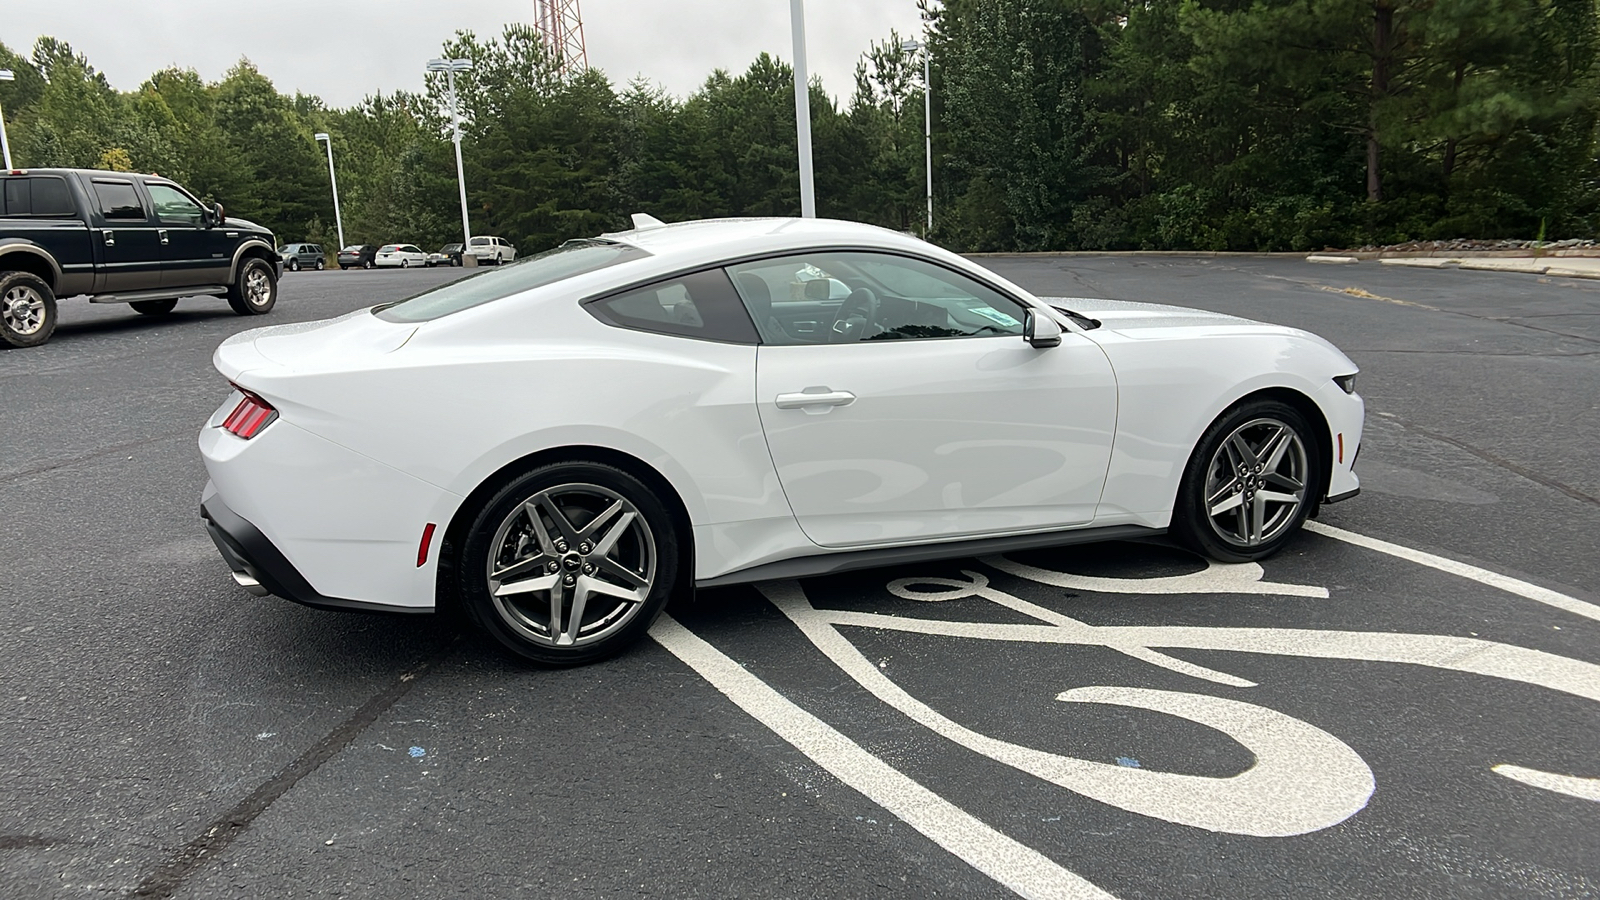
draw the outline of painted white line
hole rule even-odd
[[[1600,621],[1600,606],[1533,584],[1475,566],[1345,530],[1314,521],[1306,521],[1303,527],[1310,532],[1374,550],[1444,572],[1462,577],[1593,620]]]
[[[669,616],[663,615],[649,632],[655,640],[740,707],[831,774],[981,872],[1022,897],[1070,900],[1116,900],[1113,896],[1037,852],[994,829],[887,764],[788,699]]]
[[[1523,783],[1579,799],[1600,802],[1600,779],[1553,774],[1509,764],[1500,764],[1491,768],[1493,772]]]
[[[1261,837],[1287,837],[1332,827],[1364,808],[1375,786],[1372,772],[1356,752],[1332,735],[1305,722],[1254,704],[1196,694],[1089,685],[1057,695],[1064,702],[1102,703],[1147,709],[1194,722],[1230,736],[1254,756],[1254,765],[1232,777],[1196,776],[1130,767],[1061,755],[993,738],[955,722],[914,697],[885,675],[835,628],[834,612],[814,609],[797,581],[758,583],[757,589],[780,609],[819,650],[878,699],[947,740],[1040,779],[1108,805],[1150,817],[1207,830]],[[1000,592],[981,588],[987,597]]]

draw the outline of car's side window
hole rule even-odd
[[[780,345],[1021,335],[1026,307],[1005,294],[953,269],[914,257],[863,251],[821,251],[733,265],[728,270],[765,343]]]
[[[54,176],[31,176],[0,179],[4,184],[2,213],[9,217],[72,217],[75,213],[75,204],[64,179]]]
[[[617,327],[724,342],[756,344],[758,337],[744,306],[724,271],[715,269],[669,279],[586,302],[585,308],[603,322]]]
[[[203,223],[201,207],[185,194],[172,186],[161,184],[147,183],[146,187],[150,194],[155,208],[157,217],[162,223],[198,226]]]
[[[92,184],[100,202],[102,216],[109,221],[145,221],[148,216],[133,185],[127,182],[97,181]]]

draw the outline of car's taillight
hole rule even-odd
[[[239,389],[243,397],[239,404],[222,423],[221,427],[234,435],[247,440],[259,434],[264,428],[278,417],[278,412],[263,399],[249,392]]]

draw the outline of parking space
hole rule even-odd
[[[278,307],[265,321],[234,317],[220,301],[185,300],[168,320],[67,302],[50,345],[0,354],[0,644],[9,779],[0,788],[0,892],[7,896],[352,896],[1107,897],[1576,897],[1600,895],[1600,553],[1600,483],[1593,447],[1600,434],[1600,283],[1367,265],[1321,268],[1286,258],[1098,257],[984,260],[1040,295],[1158,300],[1310,328],[1360,363],[1368,413],[1360,498],[1326,509],[1314,528],[1264,565],[1218,566],[1156,541],[1040,550],[710,591],[669,611],[643,647],[604,664],[559,673],[523,668],[479,638],[430,619],[319,612],[235,589],[196,517],[203,475],[193,435],[227,390],[208,362],[217,342],[243,328],[328,317],[462,276],[461,270],[309,272],[286,274]]]

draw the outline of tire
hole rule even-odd
[[[285,267],[290,271],[300,271],[300,264],[297,258],[291,258]]]
[[[1246,562],[1266,558],[1281,549],[1300,529],[1312,505],[1323,464],[1314,431],[1305,416],[1292,406],[1273,399],[1242,402],[1224,413],[1203,434],[1186,467],[1173,516],[1171,533],[1183,546],[1222,562]]]
[[[324,270],[325,266],[325,261],[319,258],[315,264],[315,268],[318,272]]]
[[[174,299],[162,300],[136,301],[129,304],[135,312],[143,315],[152,316],[166,315],[174,310],[178,301]]]
[[[343,271],[348,269],[348,265],[344,264],[340,264],[339,268],[342,272]]]
[[[559,667],[585,664],[612,656],[642,638],[665,606],[677,582],[681,556],[679,535],[664,504],[639,478],[603,463],[579,461],[548,464],[532,468],[495,493],[471,520],[450,570],[459,596],[472,620],[508,649],[535,664]],[[574,620],[574,599],[585,600]]]
[[[0,272],[0,349],[38,346],[48,341],[57,323],[56,299],[49,285],[40,277],[28,272]]]
[[[409,268],[409,259],[402,259],[400,267],[403,268]]]
[[[259,315],[267,313],[275,305],[278,289],[273,267],[257,256],[244,259],[234,283],[229,289],[227,297],[230,306],[238,315]]]
[[[362,264],[362,268],[371,269],[375,267],[375,261],[369,260]]]

